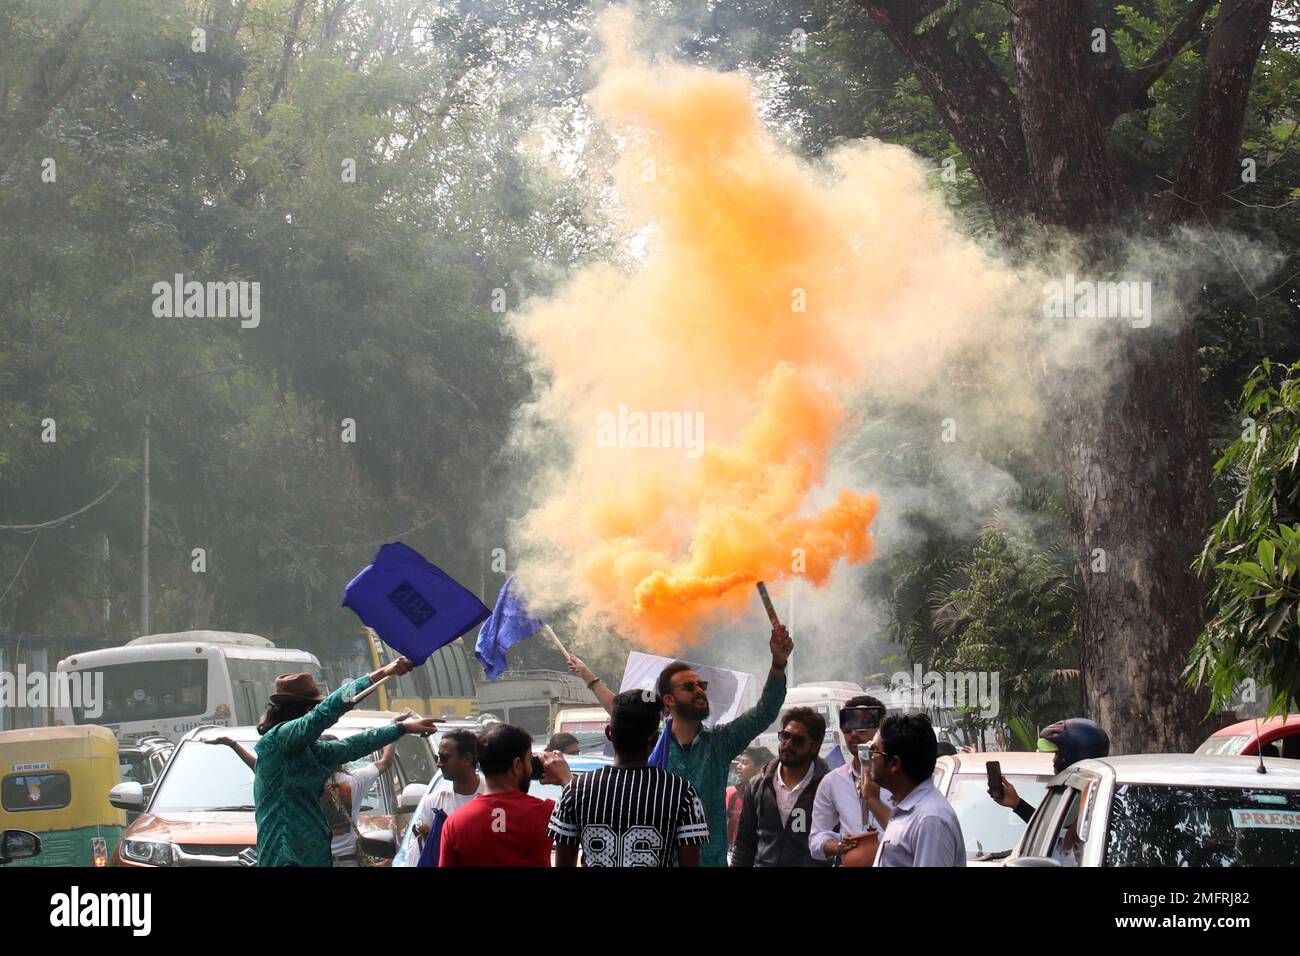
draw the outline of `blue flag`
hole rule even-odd
[[[647,761],[649,766],[667,771],[670,741],[672,736],[672,718],[668,717],[665,722],[664,727],[658,740]]]
[[[837,743],[826,756],[825,761],[829,769],[833,770],[843,766],[846,762],[845,756]]]
[[[401,543],[390,543],[381,547],[370,565],[361,571],[345,588],[342,604],[352,609],[365,625],[373,629],[385,643],[417,665],[423,664],[433,652],[450,643],[487,618],[490,612],[478,598],[411,548]]]
[[[438,867],[440,859],[440,845],[443,826],[448,816],[446,812],[440,809],[435,809],[429,832],[417,863],[417,867]]]
[[[544,626],[544,621],[531,615],[522,600],[512,587],[514,577],[510,576],[502,587],[490,617],[480,630],[475,647],[475,655],[482,665],[489,680],[496,680],[507,668],[507,649],[535,634]]]

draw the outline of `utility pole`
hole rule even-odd
[[[104,634],[107,635],[111,624],[111,598],[108,593],[108,586],[110,579],[110,542],[108,534],[104,533],[101,537],[102,541],[102,548],[103,570],[102,577],[104,592],[102,604],[103,608],[103,624]]]
[[[141,559],[140,563],[141,589],[139,623],[141,636],[150,634],[149,555],[150,533],[150,418],[146,414],[143,435],[141,541]]]

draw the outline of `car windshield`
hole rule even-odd
[[[155,814],[226,808],[253,807],[253,773],[229,747],[191,740],[182,743],[172,758],[171,764],[148,810]],[[250,752],[255,746],[251,740],[241,743]]]
[[[1012,849],[1018,842],[1026,825],[1011,809],[998,804],[989,796],[987,778],[985,773],[958,773],[953,781],[947,796],[958,817],[969,858],[978,854]],[[1020,774],[1004,774],[1023,800],[1035,807],[1042,802],[1050,775],[1040,776]]]
[[[1179,866],[1184,867],[1289,866],[1300,856],[1300,791],[1272,790],[1264,788],[1186,787],[1127,784],[1118,786],[1112,802],[1105,857],[1106,866]]]
[[[208,744],[198,740],[190,740],[180,746],[149,810],[154,814],[174,812],[253,809],[253,774],[229,746]],[[362,810],[383,812],[379,782],[375,781],[363,802]],[[373,754],[346,765],[349,770],[359,769],[373,764]],[[245,750],[254,752],[255,741],[240,741]]]
[[[1196,749],[1196,753],[1212,755],[1236,755],[1240,754],[1250,739],[1248,735],[1212,736]]]

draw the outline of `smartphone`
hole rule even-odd
[[[1005,795],[1005,791],[1003,785],[1003,779],[999,761],[986,761],[986,769],[989,793],[999,802]]]
[[[530,776],[530,780],[539,781],[543,778],[545,771],[545,767],[543,763],[537,755],[532,755],[532,767]]]
[[[780,622],[775,608],[764,582],[760,581],[756,585],[761,598],[771,623],[774,627],[780,625]]]

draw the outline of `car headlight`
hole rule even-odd
[[[175,848],[171,843],[164,842],[141,840],[123,840],[121,846],[121,852],[124,859],[132,862],[155,866],[170,866],[175,864],[176,860]]]

